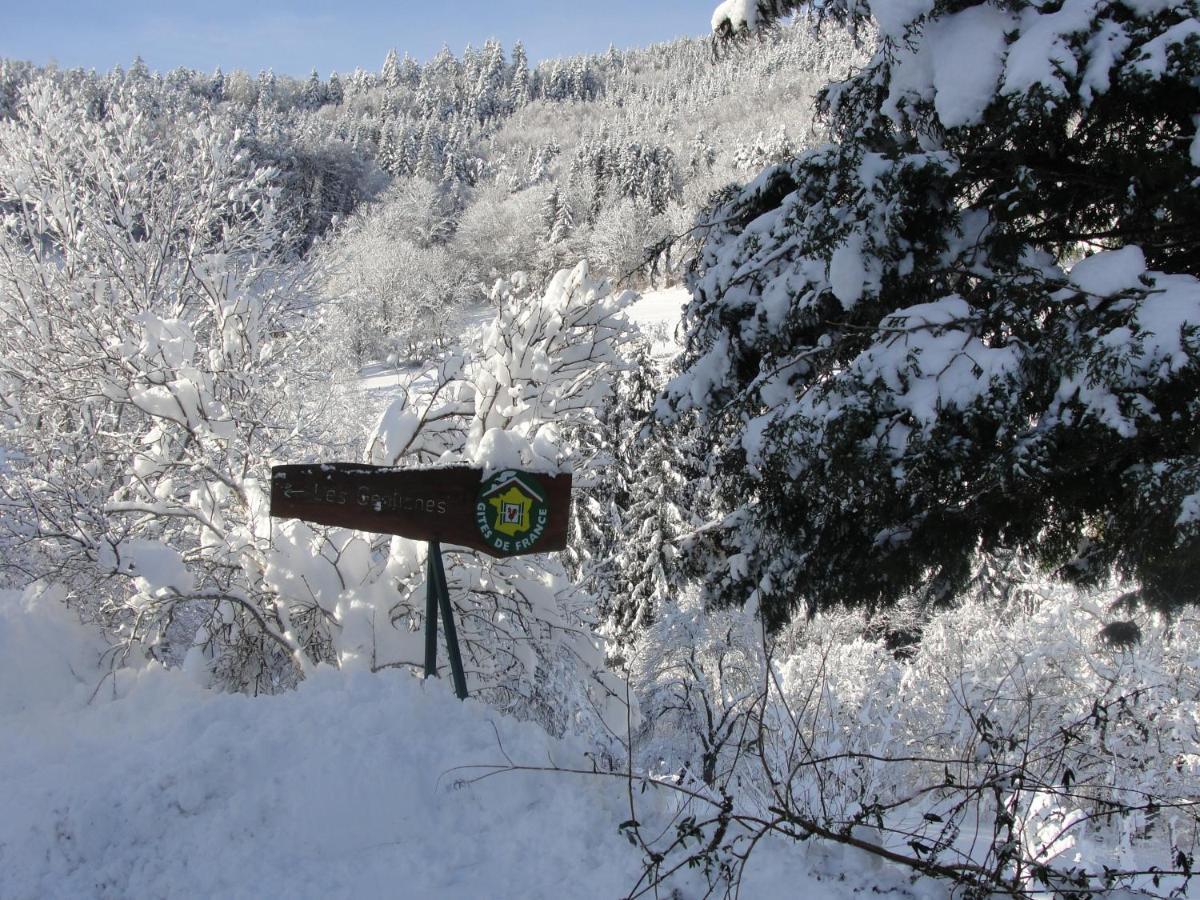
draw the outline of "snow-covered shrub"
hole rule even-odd
[[[367,447],[367,461],[377,465],[472,464],[489,471],[515,467],[547,472],[574,471],[578,484],[586,485],[595,461],[586,439],[609,392],[630,327],[619,313],[634,295],[611,293],[606,283],[590,279],[586,263],[557,274],[542,294],[531,294],[514,283],[500,286],[500,313],[469,359],[447,359],[428,388],[415,385],[384,412]],[[595,635],[594,598],[569,578],[560,557],[547,554],[496,561],[474,551],[445,547],[446,571],[471,693],[522,716],[535,719],[555,733],[577,729],[605,741],[624,726],[625,714],[608,706],[619,697],[617,687],[603,671],[603,655]],[[268,580],[293,592],[305,588],[317,595],[326,620],[321,627],[340,664],[379,668],[419,665],[422,660],[426,554],[420,544],[404,539],[363,536],[339,530],[320,531],[294,521],[280,527]]]
[[[423,248],[445,244],[452,236],[457,226],[454,198],[439,184],[416,177],[395,180],[370,209],[362,211],[362,216],[372,218],[372,226],[396,239]]]
[[[754,721],[767,687],[764,679],[766,650],[759,625],[741,610],[705,610],[694,595],[683,597],[660,609],[656,618],[639,634],[626,659],[628,676],[635,687],[644,725],[635,736],[639,758],[655,772],[697,779],[710,788],[726,783],[736,774],[746,741],[754,736]]]
[[[533,188],[511,193],[504,184],[493,183],[478,190],[462,216],[453,243],[454,253],[469,265],[479,281],[488,283],[515,271],[531,268],[541,248],[542,238],[541,206],[545,194]]]
[[[284,456],[312,426],[322,392],[301,347],[310,328],[305,308],[304,266],[282,267],[288,244],[275,219],[273,171],[253,168],[231,123],[206,112],[173,112],[132,90],[102,118],[91,116],[87,98],[46,80],[31,84],[14,119],[0,124],[0,439],[10,454],[0,491],[6,569],[18,582],[56,582],[66,589],[66,599],[109,627],[128,649],[139,646],[174,662],[193,644],[208,656],[219,684],[233,688],[269,691],[294,680],[298,657],[323,655],[291,632],[287,603],[262,583],[271,532],[260,478],[272,460]]]
[[[437,239],[440,232],[449,228],[442,200],[435,188],[417,180],[414,186],[396,187],[378,202],[361,211],[324,249],[323,264],[326,273],[323,290],[329,301],[326,321],[329,357],[361,364],[370,361],[398,362],[445,350],[453,316],[477,290],[470,269]]]
[[[769,137],[759,132],[751,143],[743,144],[734,151],[733,163],[738,172],[756,174],[769,166],[783,162],[795,156],[796,149],[782,124]]]
[[[667,235],[666,222],[662,216],[652,214],[646,207],[628,199],[619,199],[606,204],[598,215],[589,240],[589,256],[600,270],[618,279],[648,273],[653,262],[653,250]]]
[[[922,643],[909,658],[898,658],[882,639],[863,638],[869,621],[861,610],[828,610],[767,640],[746,610],[719,612],[697,633],[702,614],[684,609],[684,631],[668,616],[648,646],[664,661],[641,672],[643,697],[660,704],[666,723],[692,709],[702,713],[690,728],[675,733],[644,730],[635,758],[664,785],[687,788],[680,815],[698,817],[698,843],[673,847],[661,868],[690,859],[732,879],[763,832],[848,843],[932,877],[949,879],[974,892],[1000,891],[1023,897],[1043,890],[1096,892],[1122,885],[1159,897],[1186,888],[1200,826],[1200,681],[1196,660],[1197,618],[1139,614],[1141,641],[1118,647],[1103,639],[1108,606],[1119,594],[1086,594],[1036,579],[1022,584],[1023,600],[998,610],[995,596],[978,596],[925,622]],[[702,777],[697,764],[711,746],[712,725],[742,717],[718,764]],[[669,672],[707,658],[709,664],[678,683]]]

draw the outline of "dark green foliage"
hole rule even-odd
[[[926,36],[1002,8],[978,3],[940,3],[910,23],[889,23],[873,61],[849,81],[827,87],[820,108],[837,142],[774,167],[716,209],[694,277],[687,358],[668,392],[669,418],[686,432],[713,435],[721,518],[693,544],[693,559],[716,599],[737,604],[756,596],[768,621],[777,626],[800,609],[845,602],[875,607],[914,594],[928,602],[947,602],[967,584],[981,554],[1020,551],[1072,580],[1091,584],[1119,573],[1140,583],[1141,598],[1161,607],[1195,601],[1200,590],[1200,253],[1200,196],[1195,111],[1200,105],[1200,41],[1195,0],[1165,9],[1114,1],[1060,26],[1062,49],[1041,68],[1019,41],[1063,8],[1011,2],[992,93],[964,113],[913,72],[913,58],[935,67],[947,49]],[[835,2],[822,11],[860,25],[869,11],[855,2]],[[793,11],[797,3],[759,3],[764,19]],[[1091,265],[1067,274],[1078,257],[1122,249]],[[717,33],[735,37],[743,25],[731,20]]]

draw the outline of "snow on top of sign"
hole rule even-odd
[[[552,475],[570,471],[569,460],[554,441],[553,429],[543,427],[530,439],[519,433],[498,427],[487,430],[470,450],[468,458],[473,465],[483,469],[485,479],[503,470],[516,469]]]
[[[540,501],[545,502],[545,496],[542,491],[534,489],[527,478],[523,477],[526,473],[509,470],[502,470],[496,474],[501,480],[490,488],[483,496],[490,496],[504,490],[513,484],[519,485],[524,491]]]

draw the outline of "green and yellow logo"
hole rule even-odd
[[[549,520],[549,511],[546,492],[536,477],[526,472],[507,470],[497,474],[483,483],[476,504],[476,524],[486,543],[502,555],[529,552],[544,534]]]

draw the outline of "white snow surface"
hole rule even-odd
[[[724,21],[728,20],[732,28],[736,31],[744,29],[751,32],[757,30],[759,26],[759,21],[757,0],[723,0],[714,10],[711,19],[712,30],[716,31]]]
[[[1147,270],[1143,251],[1137,245],[1130,245],[1117,250],[1098,253],[1081,260],[1073,266],[1070,272],[1070,280],[1083,291],[1102,297],[1106,297],[1141,286],[1141,277]]]
[[[1007,48],[1005,35],[1014,25],[1012,16],[992,6],[977,6],[949,16],[929,26],[927,39],[932,55],[932,75],[935,94],[934,105],[940,119],[946,127],[978,124],[995,93],[999,79],[1004,69],[1004,55]]]
[[[505,753],[519,762],[591,768],[580,746],[554,741],[536,726],[505,719],[476,701],[459,702],[444,681],[422,682],[406,673],[318,670],[295,692],[265,699],[215,693],[196,687],[183,673],[150,666],[105,680],[94,701],[100,645],[54,598],[35,599],[8,592],[0,594],[0,853],[0,896],[7,898],[128,897],[576,897],[582,872],[592,896],[619,896],[635,882],[638,861],[615,827],[629,815],[621,781],[563,775],[508,774],[465,785],[480,772],[455,767],[503,762]]]
[[[687,287],[677,286],[645,293],[624,311],[627,316],[651,342],[651,351],[654,356],[667,357],[675,355],[680,348],[678,330],[683,308],[692,299]]]
[[[10,900],[99,897],[355,898],[610,898],[626,895],[640,876],[640,855],[622,838],[617,825],[630,817],[627,781],[610,776],[509,772],[479,779],[489,765],[514,763],[593,770],[582,743],[550,738],[536,725],[509,720],[475,700],[459,701],[441,680],[422,681],[398,669],[376,673],[318,668],[296,691],[272,697],[220,694],[200,688],[183,672],[150,665],[101,679],[101,643],[55,598],[0,591],[0,873],[0,897]],[[901,874],[849,857],[849,850],[767,842],[746,885],[748,896],[847,896],[879,884],[902,885]],[[636,791],[639,818],[651,822],[664,808],[662,790]],[[697,873],[684,872],[677,885],[688,900],[705,894]]]
[[[105,646],[98,636],[86,634],[79,626],[76,618],[61,602],[61,594],[56,591],[42,596],[37,591],[19,592],[0,590],[0,749],[9,738],[3,725],[12,717],[41,709],[45,705],[73,697],[77,702],[85,702],[95,687],[95,679],[90,677]],[[0,884],[2,886],[4,857],[0,848]],[[0,822],[4,815],[0,805]]]
[[[502,749],[532,764],[586,764],[579,751],[553,745],[536,727],[498,719],[479,703],[456,701],[442,682],[422,683],[403,673],[346,675],[320,671],[295,693],[267,699],[206,693],[168,672],[147,673],[119,688],[123,697],[49,720],[5,722],[0,780],[8,812],[0,817],[0,894],[7,897],[563,897],[584,871],[595,896],[619,896],[636,880],[636,859],[615,828],[623,818],[619,784],[563,775],[506,774],[464,787],[460,781],[478,772],[454,771],[456,766],[503,761]]]

